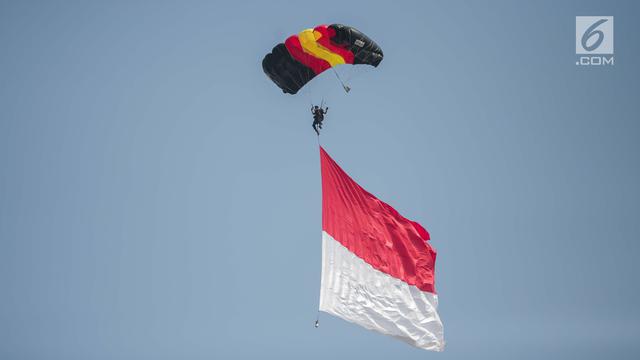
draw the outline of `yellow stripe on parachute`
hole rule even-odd
[[[298,36],[299,40],[304,51],[314,56],[314,57],[322,59],[328,62],[332,67],[337,65],[346,63],[343,57],[337,54],[332,52],[318,43],[317,44],[317,40],[322,36],[322,34],[312,29],[306,29],[299,33]]]

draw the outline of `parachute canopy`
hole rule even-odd
[[[275,46],[272,51],[264,57],[262,64],[264,71],[271,80],[286,93],[295,94],[308,82],[317,75],[332,67],[342,64],[365,64],[377,67],[384,55],[381,49],[375,42],[355,28],[339,24],[331,25],[320,25],[312,29],[305,29],[298,34],[290,36],[286,41]]]

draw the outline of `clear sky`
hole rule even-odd
[[[640,6],[634,1],[495,1],[473,4],[460,1],[326,1],[313,2],[173,1],[0,1],[0,358],[5,359],[502,359],[631,359],[640,356],[638,258],[640,254],[640,121],[639,112]],[[309,112],[310,102],[324,98],[330,107],[321,141],[329,153],[360,184],[410,218],[426,225],[438,254],[436,283],[448,346],[443,354],[425,352],[322,313],[318,330],[313,327],[318,305],[321,252],[319,154]],[[317,78],[301,96],[284,95],[261,71],[261,58],[289,35],[319,23],[346,23],[363,31],[381,45],[386,56],[379,69],[358,69],[346,95],[331,72]],[[615,15],[615,66],[584,68],[575,65],[575,15]]]

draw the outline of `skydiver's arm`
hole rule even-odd
[[[329,107],[326,107],[324,113],[326,114],[328,111]]]

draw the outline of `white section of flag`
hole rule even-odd
[[[320,310],[380,333],[392,336],[420,348],[437,351],[444,351],[443,325],[437,313],[438,298],[436,294],[422,291],[418,288],[374,268],[323,231],[322,269],[320,304]]]

